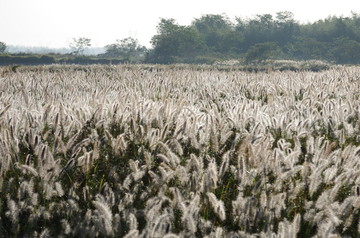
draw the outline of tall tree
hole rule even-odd
[[[271,14],[265,14],[261,15],[257,15],[254,19],[247,20],[243,26],[238,26],[238,28],[243,27],[244,41],[243,45],[245,49],[249,49],[252,45],[259,43],[269,42],[273,42],[277,40],[274,37],[274,33],[276,28],[276,24]]]
[[[280,55],[281,54],[281,50],[277,43],[275,42],[266,42],[264,43],[258,43],[252,46],[247,52],[245,58],[246,63],[259,63],[264,61],[268,59],[274,59]]]
[[[183,59],[191,60],[201,52],[204,50],[204,45],[200,38],[200,37],[196,30],[190,26],[184,26],[178,25],[174,19],[162,19],[157,27],[157,34],[152,38],[151,42],[153,46],[153,50],[148,56],[147,60],[151,62],[162,63],[173,63]]]
[[[221,53],[229,53],[229,51],[236,51],[238,43],[242,41],[242,36],[235,31],[235,27],[230,21],[226,15],[211,14],[207,14],[198,19],[196,19],[191,23],[199,33],[201,37],[209,49],[214,52]]]
[[[285,44],[289,42],[293,39],[294,35],[298,29],[297,28],[297,23],[295,22],[293,13],[288,11],[283,11],[281,12],[277,12],[276,14],[275,27],[276,28],[274,33],[275,35],[274,39],[277,41],[280,46],[284,46]]]
[[[81,37],[77,38],[73,38],[72,41],[69,46],[73,50],[72,53],[76,55],[81,55],[85,52],[84,51],[86,48],[91,46],[91,39],[84,37]]]
[[[0,53],[4,53],[6,51],[7,47],[7,46],[4,42],[0,42]]]
[[[116,40],[116,43],[110,44],[105,46],[106,51],[105,56],[112,57],[120,57],[130,62],[134,61],[138,61],[145,56],[146,51],[146,47],[140,45],[137,39],[135,39],[131,37],[130,37],[125,38],[120,40]]]
[[[356,64],[354,63],[359,64],[360,62],[360,43],[354,40],[345,37],[342,37],[338,38],[334,41],[333,54],[336,63],[345,64],[351,63]]]

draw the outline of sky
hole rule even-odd
[[[194,19],[206,14],[225,14],[233,21],[235,17],[252,18],[257,14],[274,14],[280,11],[290,11],[294,14],[294,18],[302,23],[313,22],[331,15],[342,16],[350,16],[352,11],[360,14],[360,0],[352,0],[333,1],[325,0],[299,0],[295,1],[283,0],[220,0],[181,0],[176,1],[166,0],[129,0],[125,1],[119,0],[0,0],[0,40],[8,45],[21,46],[40,46],[54,48],[68,47],[73,38],[86,37],[91,39],[92,46],[101,47],[127,37],[132,37],[138,39],[141,45],[150,46],[151,37],[156,34],[156,28],[161,18],[174,18],[180,25],[189,25]]]

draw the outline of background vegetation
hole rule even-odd
[[[348,63],[355,64],[360,63],[360,33],[359,29],[360,15],[353,13],[351,17],[332,17],[312,23],[301,24],[294,20],[292,12],[278,12],[275,17],[269,14],[259,15],[251,19],[236,18],[236,22],[231,22],[226,15],[206,15],[194,20],[190,26],[180,26],[172,19],[162,19],[158,27],[158,33],[152,39],[153,50],[149,52],[147,59],[150,62],[162,63],[183,62],[208,62],[215,61],[219,58],[242,58],[248,63],[257,63],[269,59],[282,59],[303,60],[316,59],[343,64]]]
[[[90,57],[86,60],[74,57],[82,55],[85,48],[91,45],[91,40],[83,37],[75,38],[71,45],[73,52],[73,57],[68,56],[66,60],[60,60],[51,54],[41,59],[34,59],[32,55],[19,57],[15,56],[10,58],[3,55],[0,59],[0,64],[28,63],[41,64],[70,62],[85,64],[89,62],[98,63],[108,63],[114,60],[133,63],[140,62],[168,64],[175,63],[201,63],[212,64],[218,60],[238,59],[243,64],[258,64],[268,60],[280,59],[293,60],[320,60],[340,64],[360,64],[360,14],[354,13],[347,17],[339,16],[331,16],[313,23],[300,23],[295,20],[292,12],[278,12],[275,16],[268,14],[258,15],[249,19],[237,18],[233,22],[225,15],[214,15],[208,14],[196,19],[189,25],[180,25],[173,19],[161,19],[157,27],[157,34],[153,36],[151,42],[152,48],[148,49],[140,45],[136,39],[132,38],[121,39],[112,44],[105,46],[105,53]],[[0,53],[4,54],[6,46],[3,42],[0,46]],[[30,57],[26,61],[24,57]]]

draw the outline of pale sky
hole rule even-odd
[[[251,18],[258,14],[274,14],[280,11],[291,11],[294,15],[295,20],[302,22],[310,22],[325,18],[330,15],[342,16],[350,16],[352,11],[360,14],[360,0],[352,0],[331,1],[327,0],[299,0],[295,1],[285,0],[250,0],[246,1],[226,0],[215,1],[211,0],[183,0],[179,1],[161,0],[129,0],[125,1],[117,0],[0,0],[0,40],[8,45],[58,47],[67,47],[73,37],[86,37],[92,39],[92,45],[98,47],[113,43],[118,39],[122,39],[130,36],[138,39],[142,45],[149,47],[151,37],[155,34],[160,18],[175,18],[179,24],[188,25],[196,18],[200,18],[204,14],[225,14],[232,20],[236,17]]]

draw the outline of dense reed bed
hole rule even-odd
[[[279,72],[249,73],[237,71],[221,71],[209,68],[142,66],[58,66],[19,68],[16,72],[0,67],[0,237],[267,237],[360,237],[360,200],[360,67],[340,67],[321,72]]]

